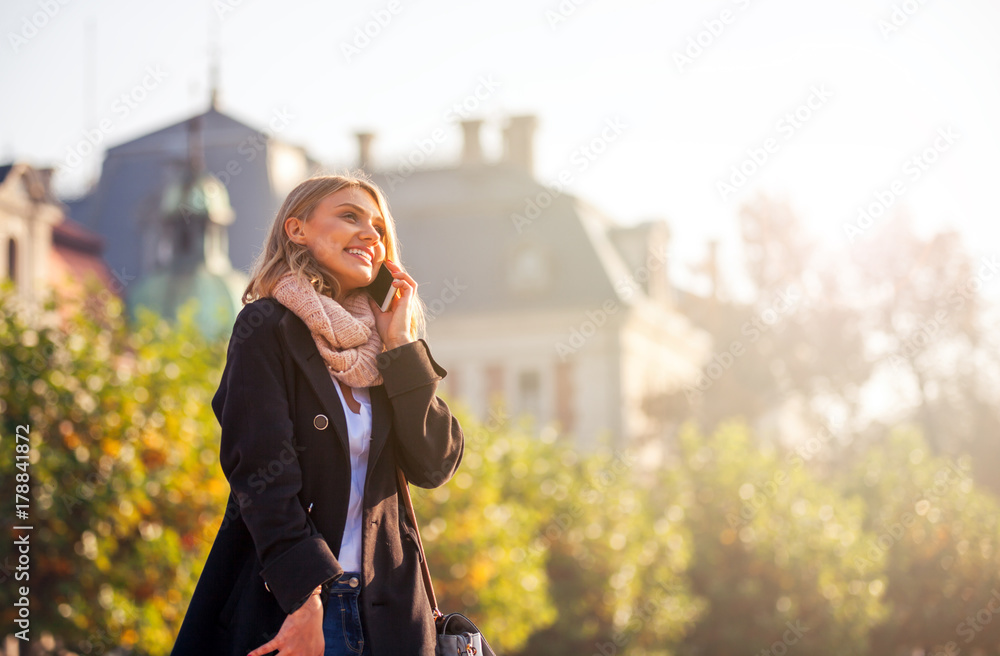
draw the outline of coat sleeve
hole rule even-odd
[[[433,488],[444,484],[453,476],[461,461],[464,450],[464,436],[459,423],[443,400],[436,396],[437,383],[448,374],[432,357],[428,346],[422,338],[380,354],[378,362],[386,392],[391,404],[396,437],[395,447],[400,466],[410,483],[425,488]]]
[[[257,555],[262,565],[261,576],[283,611],[290,614],[302,606],[316,587],[340,576],[343,569],[300,503],[301,474],[284,374],[283,351],[277,332],[277,322],[282,314],[275,312],[261,322],[261,307],[245,306],[236,319],[221,383],[212,404],[221,426],[220,463],[239,505],[242,517],[253,539]]]

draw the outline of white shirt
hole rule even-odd
[[[363,495],[367,469],[372,421],[370,397],[368,388],[350,388],[353,396],[360,405],[360,413],[356,414],[350,409],[338,381],[334,377],[333,382],[343,406],[348,428],[350,449],[351,475],[351,487],[348,513],[338,559],[345,571],[361,571],[362,545]]]

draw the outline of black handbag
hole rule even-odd
[[[416,531],[417,545],[420,552],[424,585],[431,606],[436,628],[436,656],[477,656],[481,654],[487,656],[497,656],[474,623],[461,613],[453,613],[445,615],[439,610],[414,511],[407,481],[401,469],[397,468],[397,477],[409,520]]]

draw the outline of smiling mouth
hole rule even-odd
[[[348,255],[353,257],[371,266],[373,263],[369,258],[365,256],[355,252],[345,251]]]

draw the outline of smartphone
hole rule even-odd
[[[367,292],[379,305],[380,309],[384,312],[388,310],[392,300],[395,296],[396,288],[391,285],[394,279],[391,272],[383,261],[373,282],[366,287]]]

